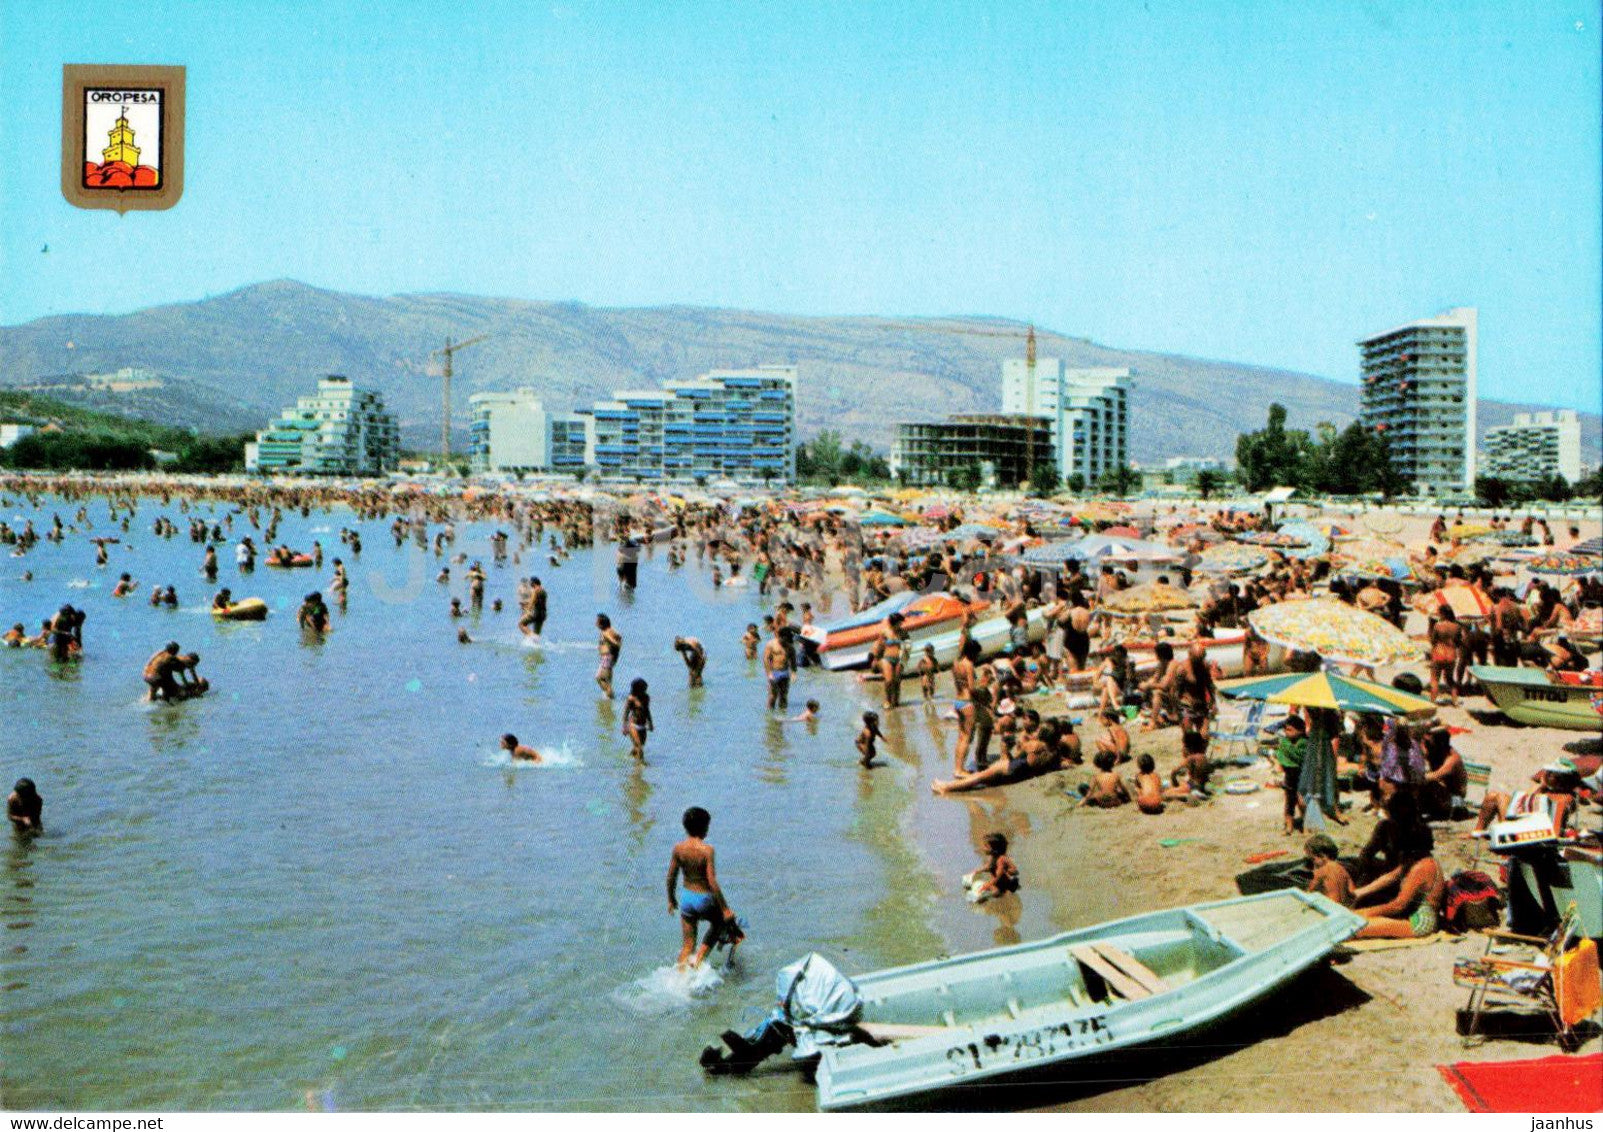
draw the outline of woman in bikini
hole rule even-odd
[[[1430,698],[1440,704],[1439,687],[1445,685],[1452,707],[1458,704],[1456,686],[1453,682],[1453,673],[1458,660],[1462,639],[1462,629],[1451,606],[1442,606],[1429,630],[1430,654]]]
[[[879,661],[879,666],[884,685],[884,709],[889,710],[899,706],[903,648],[905,643],[902,615],[893,612],[887,619],[883,634],[882,649]]]
[[[1355,891],[1355,904],[1363,904],[1365,900],[1395,884],[1397,894],[1387,902],[1358,910],[1369,921],[1354,938],[1424,938],[1437,932],[1447,883],[1440,867],[1431,854],[1432,844],[1428,828],[1420,824],[1399,832],[1394,844],[1395,867],[1372,882]]]

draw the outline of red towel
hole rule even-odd
[[[1468,1111],[1479,1113],[1574,1113],[1603,1111],[1603,1052],[1582,1057],[1559,1055],[1538,1059],[1512,1061],[1462,1062],[1436,1067],[1457,1093]]]

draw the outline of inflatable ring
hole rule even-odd
[[[1261,784],[1251,779],[1243,777],[1236,777],[1227,781],[1224,788],[1227,794],[1242,795],[1253,793],[1261,790]]]

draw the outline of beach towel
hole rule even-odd
[[[1468,1111],[1479,1113],[1578,1113],[1603,1111],[1603,1052],[1581,1057],[1561,1055],[1529,1060],[1490,1062],[1462,1062],[1436,1067],[1458,1095]]]

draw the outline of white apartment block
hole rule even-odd
[[[1094,485],[1104,473],[1127,463],[1128,437],[1128,400],[1132,386],[1130,369],[1119,367],[1068,368],[1058,358],[1039,358],[1032,379],[1026,359],[1004,359],[1002,375],[1004,413],[1043,416],[1050,422],[1060,481],[1065,483],[1078,474],[1087,486]]]
[[[1436,316],[1417,320],[1360,341],[1361,363],[1361,422],[1386,437],[1394,467],[1423,494],[1473,489],[1476,466],[1477,407],[1477,311],[1473,308],[1454,308]]]
[[[1513,481],[1547,480],[1557,474],[1572,483],[1581,478],[1580,440],[1580,423],[1575,410],[1557,410],[1534,413],[1517,413],[1511,424],[1487,429],[1481,474]]]

